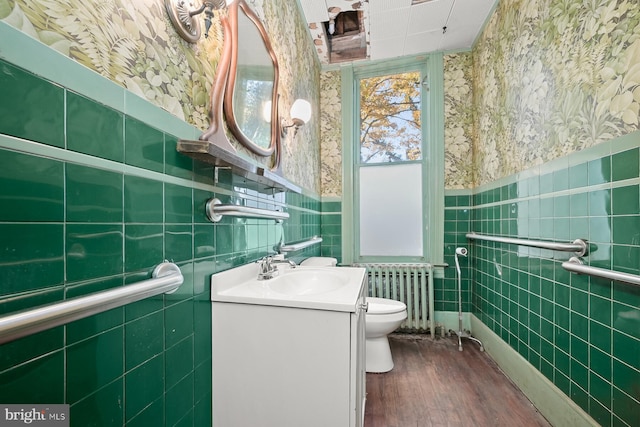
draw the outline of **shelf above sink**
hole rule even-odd
[[[246,179],[242,185],[245,187],[264,193],[291,191],[297,193],[301,193],[302,189],[276,173],[262,167],[258,166],[243,158],[208,141],[196,140],[184,140],[180,139],[177,145],[177,151],[195,159],[218,167],[231,169],[232,173]]]

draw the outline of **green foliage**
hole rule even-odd
[[[360,80],[361,161],[365,163],[386,161],[419,160],[421,155],[420,81],[420,72],[410,72],[401,74],[373,77]]]
[[[636,0],[505,0],[500,3],[473,52],[475,74],[474,83],[477,117],[476,163],[479,173],[476,184],[482,184],[620,136],[639,129],[640,93],[640,3]]]

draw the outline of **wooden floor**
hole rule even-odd
[[[546,426],[550,425],[523,394],[499,369],[486,353],[480,351],[478,344],[463,338],[463,352],[458,351],[457,337],[438,338],[434,339],[423,335],[398,335],[390,335],[390,343],[395,366],[392,371],[382,374],[367,374],[367,396],[364,427],[474,426]]]

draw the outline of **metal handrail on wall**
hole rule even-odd
[[[542,241],[492,236],[483,235],[475,233],[467,233],[466,238],[474,240],[482,240],[535,247],[560,251],[575,252],[576,256],[570,258],[569,260],[562,263],[562,267],[568,271],[579,274],[584,274],[625,283],[633,285],[640,286],[640,276],[632,274],[585,265],[579,257],[584,256],[588,251],[588,245],[585,239],[577,239],[572,243],[561,243],[549,241]]]
[[[209,220],[213,222],[219,222],[223,216],[229,216],[249,218],[268,219],[273,219],[277,221],[281,221],[289,218],[289,213],[283,212],[232,204],[223,204],[218,198],[212,198],[206,202],[206,213]]]
[[[570,260],[562,263],[563,268],[571,272],[579,274],[585,274],[610,280],[622,282],[633,285],[640,286],[640,276],[632,274],[615,271],[591,266],[583,264],[582,260],[576,257],[572,257]]]
[[[0,317],[0,345],[38,332],[39,332],[134,302],[163,293],[172,293],[183,283],[184,278],[178,266],[169,262],[163,262],[154,269],[151,279],[128,285],[52,304],[5,316]]]
[[[304,249],[313,245],[321,243],[323,239],[319,236],[315,236],[310,239],[293,244],[284,244],[279,247],[278,250],[279,253],[292,252],[298,251]]]
[[[565,243],[549,241],[523,239],[495,236],[483,235],[474,232],[465,234],[467,238],[473,240],[480,240],[489,241],[526,246],[552,250],[558,251],[573,252],[578,256],[584,256],[588,251],[588,245],[585,239],[577,239],[570,243]]]

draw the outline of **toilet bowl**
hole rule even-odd
[[[368,305],[365,320],[366,354],[366,372],[373,373],[382,373],[387,372],[393,369],[394,365],[387,336],[398,328],[407,317],[407,305],[399,301],[388,299],[372,297],[367,297],[366,301]],[[329,257],[310,257],[300,263],[301,266],[322,267],[335,267],[338,259]]]
[[[335,267],[337,264],[337,259],[330,257],[309,257],[300,263],[301,266],[320,267]]]
[[[390,371],[394,366],[387,335],[396,330],[407,317],[407,309],[406,304],[398,301],[383,298],[367,297],[368,308],[365,316],[366,356],[366,372],[375,373],[382,373]]]

